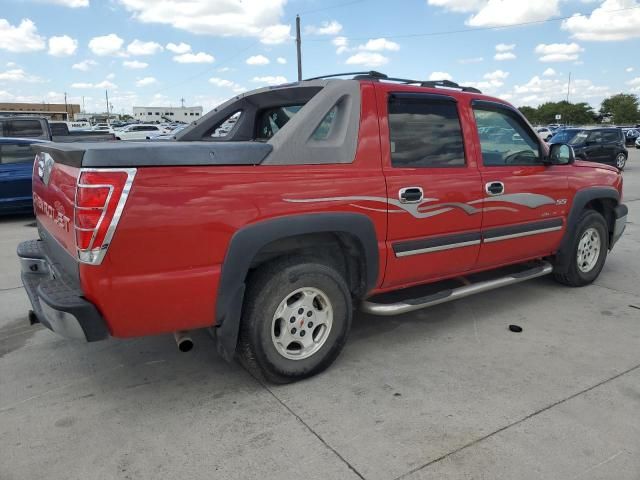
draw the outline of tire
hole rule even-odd
[[[350,291],[343,277],[333,268],[322,263],[319,259],[304,257],[293,257],[268,264],[262,267],[250,278],[241,323],[238,348],[241,363],[257,378],[280,384],[292,382],[320,373],[333,363],[340,353],[346,341],[351,326],[353,310]]]
[[[625,154],[624,153],[620,153],[616,156],[615,165],[620,171],[623,171],[625,167],[627,158]]]
[[[607,225],[602,215],[595,210],[585,210],[581,215],[576,225],[575,236],[571,245],[569,270],[565,273],[558,273],[554,274],[555,279],[562,284],[574,287],[580,287],[592,283],[599,275],[604,265],[607,256],[609,237]]]

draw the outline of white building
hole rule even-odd
[[[133,106],[133,114],[134,120],[145,123],[154,122],[183,122],[188,123],[197,119],[202,116],[203,110],[202,106],[186,107],[153,107]]]

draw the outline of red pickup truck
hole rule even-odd
[[[18,246],[23,281],[32,304],[30,318],[63,335],[91,341],[175,332],[180,347],[188,349],[188,331],[210,327],[224,358],[238,357],[253,371],[276,383],[291,381],[319,373],[334,361],[348,338],[354,307],[376,315],[396,315],[550,273],[561,283],[572,286],[588,285],[599,275],[607,254],[624,230],[628,208],[621,203],[622,175],[613,167],[576,160],[569,145],[545,145],[517,109],[500,100],[450,82],[425,82],[390,78],[372,71],[349,79],[320,78],[244,93],[219,106],[168,142],[46,144],[34,146],[33,196],[40,238]]]

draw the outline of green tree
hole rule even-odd
[[[527,106],[523,106],[519,108],[520,111],[527,119],[532,125],[536,125],[539,124],[538,115],[537,109],[533,107]]]
[[[592,107],[588,104],[583,102],[577,104],[573,104],[566,101],[548,102],[540,105],[537,110],[539,121],[546,124],[553,123],[557,123],[583,125],[587,124],[594,123],[596,117]],[[557,114],[562,115],[559,121],[555,118]]]
[[[625,124],[635,124],[638,120],[640,116],[639,111],[639,101],[637,96],[632,94],[621,94],[623,93],[609,97],[602,102],[600,112],[602,116],[612,116],[613,123],[620,125]]]

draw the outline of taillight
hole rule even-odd
[[[101,263],[106,253],[125,205],[136,173],[136,169],[81,169],[76,188],[74,211],[75,238],[78,257],[81,262],[96,265]]]

